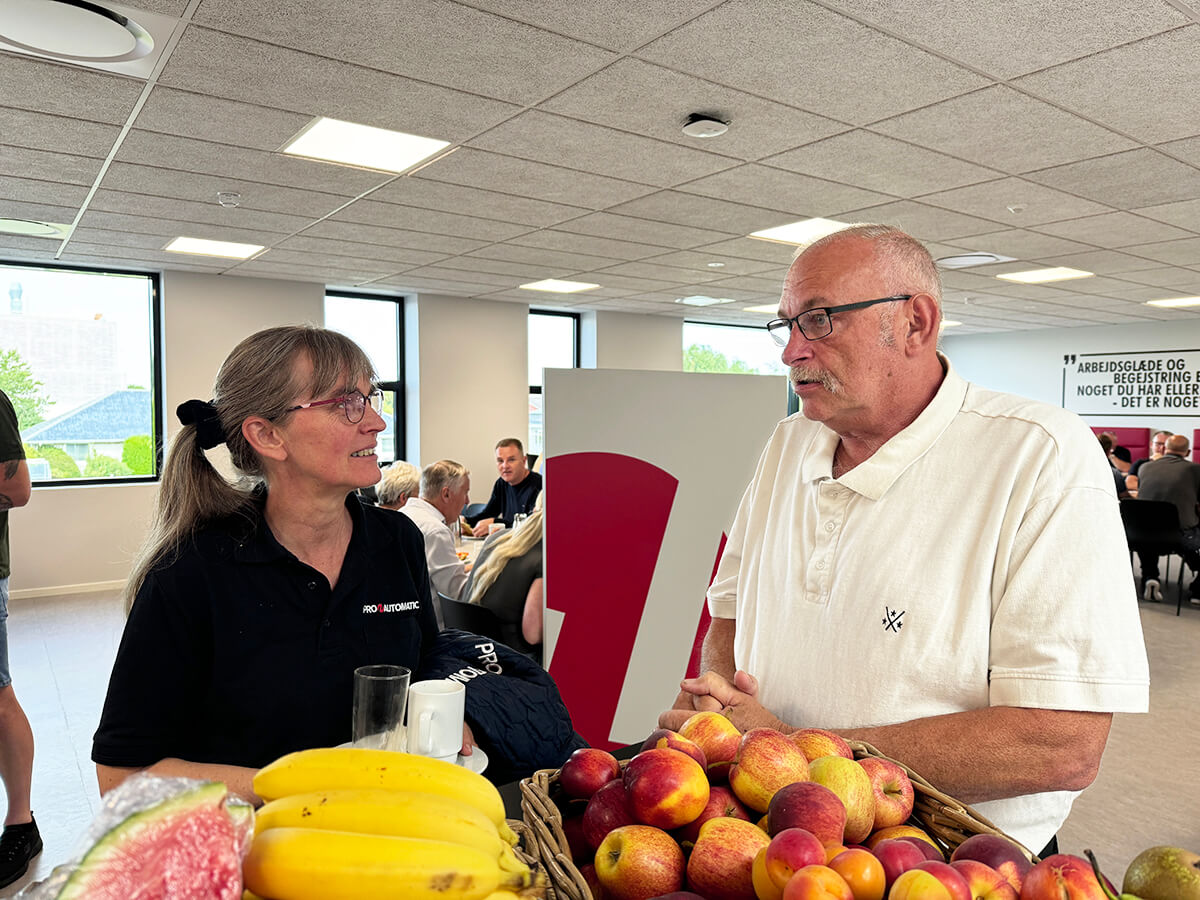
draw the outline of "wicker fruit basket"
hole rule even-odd
[[[572,860],[568,842],[562,827],[562,813],[557,803],[565,799],[557,784],[559,770],[545,769],[536,772],[520,783],[522,812],[528,831],[524,838],[537,845],[538,861],[546,871],[550,883],[549,900],[593,900],[589,887]],[[914,787],[915,801],[912,819],[940,843],[944,852],[952,851],[968,837],[977,834],[994,834],[1013,840],[974,810],[935,788],[925,779],[898,760],[892,760],[866,742],[848,741],[857,759],[872,756],[896,762],[909,775]],[[1038,860],[1027,848],[1021,847],[1032,860]]]

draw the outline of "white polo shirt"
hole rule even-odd
[[[418,527],[424,536],[426,557],[430,577],[431,593],[435,610],[441,610],[435,594],[439,592],[453,599],[458,599],[468,578],[463,562],[459,559],[455,550],[453,535],[442,514],[435,506],[418,497],[413,497],[408,500],[399,512],[409,517]]]
[[[980,389],[957,376],[943,357],[947,373],[933,401],[912,424],[840,480],[831,477],[835,432],[798,414],[777,425],[740,504],[708,598],[713,617],[736,618],[735,665],[759,677],[762,704],[791,725],[836,728],[871,727],[993,705],[1135,713],[1148,709],[1148,670],[1128,552],[1108,466],[1094,436],[1078,417],[1057,407]],[[1053,792],[978,804],[978,811],[1037,853],[1065,820],[1075,793]]]

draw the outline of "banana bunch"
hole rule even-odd
[[[496,788],[478,774],[452,764],[414,755],[354,748],[306,750],[287,755],[259,771],[254,780],[255,792],[268,801],[256,815],[255,837],[243,868],[247,891],[276,900],[334,900],[392,896],[423,900],[489,900],[511,900],[540,893],[544,883],[513,852],[516,836],[504,821],[503,803]]]

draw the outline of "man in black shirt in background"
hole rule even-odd
[[[1167,437],[1164,455],[1159,459],[1144,463],[1139,469],[1138,500],[1152,500],[1172,502],[1178,510],[1183,542],[1188,551],[1184,558],[1188,565],[1197,575],[1189,588],[1190,602],[1200,606],[1200,516],[1197,511],[1200,500],[1200,465],[1186,459],[1189,451],[1189,440],[1183,435],[1178,434]],[[1139,553],[1142,576],[1142,595],[1144,599],[1158,601],[1162,599],[1157,554]]]
[[[477,537],[486,536],[492,522],[499,522],[508,527],[512,527],[514,514],[532,512],[538,495],[542,489],[542,476],[529,470],[522,442],[516,438],[504,438],[496,444],[496,461],[499,474],[487,504],[474,521],[467,520],[473,527],[472,534]]]

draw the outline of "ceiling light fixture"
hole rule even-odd
[[[66,237],[71,230],[71,225],[12,218],[0,218],[0,232],[4,233],[35,237],[58,238]]]
[[[683,133],[691,137],[702,138],[709,138],[723,135],[728,129],[729,123],[722,120],[711,114],[699,113],[691,113],[682,127]]]
[[[968,267],[993,263],[1014,261],[1015,258],[988,252],[969,252],[966,253],[948,256],[936,259],[936,263],[939,267],[952,269]]]
[[[953,320],[942,320],[939,328],[943,329],[961,326],[963,323],[959,321]]]
[[[522,289],[558,293],[571,293],[589,290],[600,287],[599,284],[552,279],[547,279],[540,281],[518,285]]]
[[[718,298],[702,295],[694,295],[690,296],[677,298],[674,302],[692,306],[703,307],[726,303],[733,302],[731,298]]]
[[[1094,277],[1094,273],[1067,267],[1054,267],[1003,274],[999,274],[994,277],[1004,280],[1029,284],[1034,284],[1082,278]]]
[[[1182,297],[1170,298],[1148,301],[1144,305],[1166,308],[1188,307],[1200,305],[1200,297],[1193,296],[1191,297]]]
[[[769,314],[774,315],[778,314],[778,304],[764,304],[755,306],[743,308],[743,311],[748,312]]]
[[[165,250],[170,252],[238,259],[248,259],[263,251],[266,247],[258,245],[185,237],[180,236],[174,239],[166,245]]]
[[[727,265],[723,262],[716,261],[712,261],[705,264],[710,268],[722,268]]]
[[[323,117],[315,119],[281,150],[285,154],[397,174],[403,173],[450,145],[447,141]]]
[[[811,218],[750,233],[748,237],[803,246],[810,244],[823,237],[849,227],[849,223],[821,218]]]
[[[146,28],[124,15],[99,4],[85,0],[5,0],[3,7],[3,21],[0,25],[0,40],[19,49],[66,61],[101,63],[127,62],[147,56],[154,49],[154,41]]]

